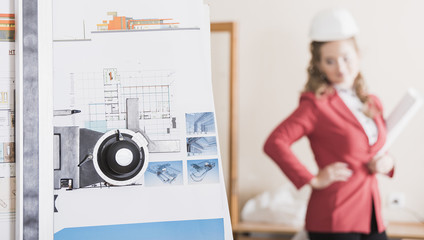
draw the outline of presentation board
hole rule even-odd
[[[220,153],[212,89],[210,61],[210,32],[209,9],[199,0],[94,0],[89,2],[82,0],[53,0],[53,21],[54,135],[54,181],[55,188],[54,239],[141,239],[193,239],[232,239],[232,235]]]
[[[0,75],[0,227],[1,239],[10,240],[14,239],[15,233],[15,203],[16,199],[15,176],[15,160],[14,113],[15,66],[15,13],[13,0],[1,0],[0,7],[0,60],[1,64]]]

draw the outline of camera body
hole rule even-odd
[[[54,127],[54,188],[57,189],[65,188],[69,190],[88,187],[96,187],[104,185],[122,186],[129,185],[138,184],[141,177],[147,169],[149,158],[148,141],[141,133],[126,129],[119,129],[113,130],[103,133],[87,129],[74,126]]]

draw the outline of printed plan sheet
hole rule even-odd
[[[1,239],[10,240],[14,239],[15,215],[15,180],[14,125],[14,100],[15,78],[15,25],[14,0],[1,0],[0,9],[0,61],[1,65],[0,72],[0,231]]]
[[[66,161],[64,148],[58,155],[60,159],[55,168],[55,176],[60,176],[55,188],[55,205],[54,222],[55,240],[72,239],[192,239],[217,240],[232,239],[232,234],[222,169],[213,99],[210,66],[210,33],[209,10],[200,0],[84,0],[53,0],[54,108],[58,114],[54,118],[55,128],[72,126],[93,136],[103,136],[103,140],[112,130],[129,128],[129,114],[136,108],[136,120],[133,124],[149,142],[149,160],[141,177],[129,183],[125,177],[122,183],[119,177],[108,180],[100,173],[98,180],[85,184],[84,168],[103,169],[94,163],[100,156],[97,152],[104,145],[86,144],[82,147],[82,142],[91,137],[77,139],[80,143],[77,162],[69,165],[80,164],[77,176],[70,180],[64,178]],[[115,154],[123,159],[134,153],[123,149]],[[93,156],[81,154],[83,147],[93,151]],[[66,140],[63,135],[58,136],[58,146]],[[128,105],[129,98],[135,100],[135,108]],[[125,129],[115,136],[125,137]],[[131,164],[118,162],[120,167]],[[79,177],[78,188],[74,182]]]

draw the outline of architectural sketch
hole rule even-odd
[[[189,184],[204,183],[215,183],[219,182],[219,176],[217,168],[218,166],[218,160],[216,159],[210,159],[206,160],[189,160],[187,163],[189,178]]]
[[[10,214],[15,212],[16,191],[15,188],[15,178],[0,178],[0,189],[2,189],[2,191],[0,191],[0,218],[6,217],[5,216],[5,214]]]
[[[8,163],[4,162],[6,163],[0,163],[0,178],[14,178],[15,176],[15,163]]]
[[[105,68],[102,73],[71,73],[70,77],[74,83],[75,107],[82,111],[77,117],[85,123],[81,126],[93,130],[103,132],[116,128],[125,128],[126,112],[126,99],[131,98],[139,98],[139,104],[140,128],[153,140],[163,140],[174,139],[178,137],[177,120],[172,106],[174,103],[173,97],[174,71],[170,70],[132,71],[125,71],[121,72],[116,68]]]
[[[113,18],[110,20],[103,20],[102,23],[97,24],[97,31],[120,31],[124,30],[129,31],[138,30],[161,29],[167,29],[178,28],[178,22],[172,22],[173,20],[172,18],[164,19],[135,19],[131,17],[125,16],[118,16],[118,12],[108,12],[107,15]]]
[[[216,137],[194,137],[190,138],[187,138],[187,150],[188,156],[210,155],[217,155],[217,144]]]
[[[4,41],[13,42],[15,41],[15,14],[9,13],[1,13],[0,11],[0,41]]]
[[[106,33],[154,31],[200,30],[200,22],[192,16],[200,13],[192,13],[189,8],[179,13],[168,11],[162,12],[157,10],[153,12],[148,10],[149,6],[147,2],[141,2],[139,7],[129,10],[124,7],[120,7],[113,9],[105,9],[100,16],[100,11],[96,11],[96,15],[77,8],[76,5],[65,1],[55,0],[60,3],[55,7],[68,12],[62,15],[69,14],[67,17],[57,18],[55,22],[56,29],[54,29],[53,41],[92,41],[93,34]],[[171,4],[178,8],[178,1]],[[65,21],[72,16],[73,21]],[[70,14],[73,11],[78,11],[78,14]],[[126,5],[124,2],[122,6]],[[61,26],[68,25],[65,27]],[[126,2],[131,2],[127,0]]]
[[[7,110],[11,110],[14,106],[14,75],[15,75],[13,71],[8,72],[4,71],[6,72],[0,72],[0,109]]]
[[[5,142],[4,144],[3,142],[3,147],[0,146],[0,164],[1,162],[14,163],[15,161],[15,153],[14,148],[15,150],[14,143],[15,142]]]
[[[186,125],[187,133],[188,135],[201,134],[216,134],[215,127],[214,114],[211,112],[205,112],[203,113],[187,113],[186,116]]]
[[[145,175],[145,180],[144,182],[146,186],[157,186],[165,184],[179,185],[182,184],[182,161],[169,161],[165,162],[150,162],[147,171]]]
[[[14,72],[0,71],[0,142],[10,142],[14,141],[14,123],[15,119],[14,104]]]

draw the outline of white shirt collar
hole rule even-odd
[[[346,87],[341,84],[333,84],[333,86],[337,92],[354,92],[354,91],[353,87]]]

